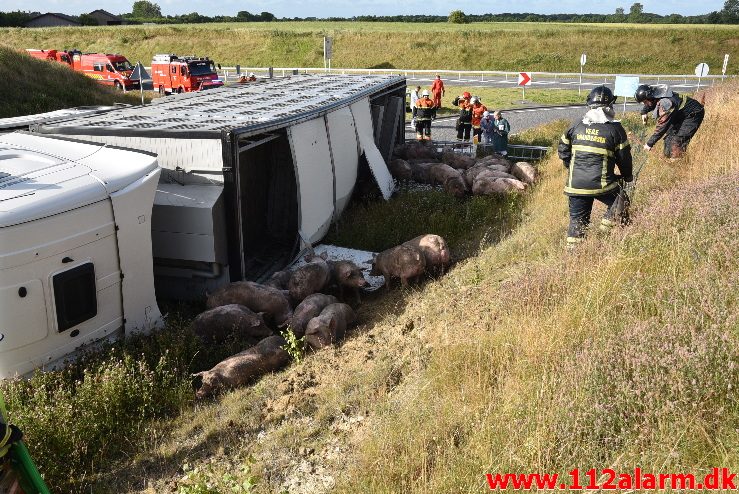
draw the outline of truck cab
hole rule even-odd
[[[120,90],[124,90],[139,89],[139,81],[130,78],[134,68],[124,55],[114,54],[90,53],[82,53],[74,50],[71,54],[72,66],[74,70],[79,71],[105,85],[112,86]]]
[[[216,72],[215,63],[207,57],[179,57],[174,54],[158,54],[153,57],[151,68],[154,89],[159,91],[161,95],[167,94],[200,91],[219,87],[223,85]]]

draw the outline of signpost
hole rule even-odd
[[[530,73],[524,72],[520,72],[518,76],[518,85],[522,87],[523,94],[522,99],[525,100],[525,86],[530,85],[531,83],[531,77]]]
[[[331,66],[332,50],[332,38],[328,37],[324,37],[324,69],[330,71]]]
[[[617,96],[621,96],[624,98],[623,109],[624,114],[626,110],[626,99],[634,96],[639,85],[639,77],[627,76],[616,76],[615,83],[614,94]]]
[[[729,58],[729,54],[725,54],[722,70],[722,81],[724,80],[728,63]]]
[[[579,96],[581,96],[581,88],[582,82],[583,68],[586,63],[587,59],[587,55],[584,52],[581,56],[580,63],[581,69],[580,74],[580,78],[579,82],[578,91]]]
[[[138,61],[129,79],[138,79],[140,87],[142,107],[145,104],[143,88],[143,79],[150,79],[149,75],[140,61]]]
[[[700,63],[696,66],[695,70],[695,74],[698,78],[698,90],[700,87],[700,82],[701,78],[709,74],[709,66],[705,63]]]

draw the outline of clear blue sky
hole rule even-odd
[[[513,12],[529,12],[545,14],[562,13],[613,13],[618,6],[628,11],[633,2],[606,0],[591,3],[580,0],[520,0],[516,2],[492,2],[486,7],[483,2],[451,2],[443,0],[253,0],[223,0],[206,2],[191,0],[156,0],[165,16],[195,12],[205,15],[234,15],[241,10],[257,13],[268,11],[279,17],[323,17],[336,16],[420,14],[445,15],[456,9],[475,14]],[[115,14],[130,12],[133,1],[105,0],[88,1],[76,0],[3,0],[0,4],[2,11],[21,10],[25,11],[58,12],[75,15],[101,8]],[[693,0],[661,1],[643,0],[644,11],[664,15],[674,13],[685,15],[703,14],[723,8],[723,0],[697,1]]]

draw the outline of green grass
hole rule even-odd
[[[0,92],[3,96],[3,101],[0,107],[0,118],[11,117],[51,111],[75,106],[98,105],[111,105],[117,103],[140,104],[140,97],[138,93],[124,94],[111,88],[104,87],[87,77],[58,64],[35,59],[0,46],[0,71],[3,75],[0,79]]]
[[[326,35],[334,37],[333,67],[462,70],[550,71],[578,72],[581,52],[588,53],[587,71],[597,73],[649,73],[692,74],[696,64],[704,60],[716,72],[727,52],[733,61],[739,57],[739,27],[726,25],[718,26],[607,24],[505,23],[477,23],[461,25],[417,23],[287,22],[192,25],[94,27],[25,29],[17,28],[0,29],[0,44],[19,50],[27,48],[76,48],[86,51],[120,52],[134,62],[141,61],[148,65],[154,53],[182,53],[209,56],[221,64],[257,67],[323,67],[322,38]],[[646,39],[650,46],[661,47],[659,56],[644,48]],[[729,74],[738,74],[737,63],[729,64]]]

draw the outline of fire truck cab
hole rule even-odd
[[[162,95],[167,94],[199,91],[219,87],[224,84],[218,77],[214,62],[207,57],[194,57],[190,56],[180,57],[174,54],[158,54],[153,57],[151,68],[154,90],[158,90]]]
[[[139,89],[139,81],[130,78],[134,68],[124,55],[116,54],[90,53],[82,53],[78,51],[71,51],[72,66],[74,70],[79,71],[105,85],[112,86],[120,90],[124,90]]]
[[[26,49],[27,53],[34,58],[46,60],[55,61],[69,65],[71,65],[71,58],[66,51],[51,50],[35,49]]]

